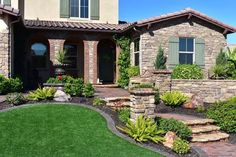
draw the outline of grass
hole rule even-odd
[[[105,119],[100,114],[88,109],[77,106],[61,105],[38,105],[36,106],[30,106],[5,112],[0,114],[0,157],[138,157],[160,157],[161,155],[137,146],[126,141],[118,137],[108,130]]]

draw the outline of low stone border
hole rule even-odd
[[[68,105],[79,106],[85,108],[87,108],[99,113],[106,119],[108,128],[110,131],[119,137],[129,142],[138,146],[155,152],[165,156],[168,157],[176,157],[173,155],[158,149],[145,145],[143,145],[128,137],[118,131],[115,125],[115,123],[111,117],[106,113],[99,109],[91,106],[81,104],[73,103],[49,103],[52,104],[63,104]],[[19,106],[16,106],[11,108],[0,110],[0,113],[10,111],[16,109],[18,109],[31,106],[40,105],[49,105],[45,103],[36,103],[34,104],[27,104]],[[199,147],[195,146],[191,146],[191,148],[195,150],[199,155],[201,157],[208,157],[208,155],[202,150]]]

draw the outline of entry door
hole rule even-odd
[[[102,84],[110,83],[114,83],[115,67],[115,52],[114,48],[107,46],[105,46],[101,48],[99,54],[99,76],[100,82],[104,83]]]

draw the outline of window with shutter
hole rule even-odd
[[[168,62],[169,68],[173,69],[171,68],[173,68],[177,65],[179,64],[179,37],[170,37],[169,42],[169,49],[168,60],[167,64]]]
[[[100,16],[100,0],[91,0],[91,11],[90,12],[91,20],[99,20]]]
[[[195,51],[194,44],[194,38],[179,38],[179,64],[194,64],[195,59],[194,55]]]
[[[199,65],[200,67],[204,68],[205,64],[205,43],[204,39],[196,38],[195,41],[195,64]]]

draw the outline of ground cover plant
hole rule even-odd
[[[137,146],[126,141],[114,135],[107,127],[107,123],[103,117],[98,113],[82,107],[59,104],[49,105],[43,104],[45,105],[40,105],[24,107],[20,109],[16,109],[6,112],[0,114],[0,134],[1,138],[0,143],[0,156],[9,157],[17,157],[21,156],[26,157],[48,157],[55,156],[62,157],[66,156],[71,157],[77,157],[78,155],[84,157],[120,157],[124,156],[131,157],[159,157],[159,154]]]
[[[211,106],[207,111],[207,117],[215,120],[216,123],[221,129],[222,130],[228,133],[236,133],[236,97],[234,97],[226,101],[220,102],[218,102]]]
[[[40,88],[36,89],[36,90],[29,93],[27,99],[33,101],[37,101],[48,100],[52,100],[56,91],[54,88]]]
[[[126,124],[126,122],[127,124],[130,118],[130,109],[128,108],[120,108],[122,109],[118,109],[118,116],[120,121]]]

